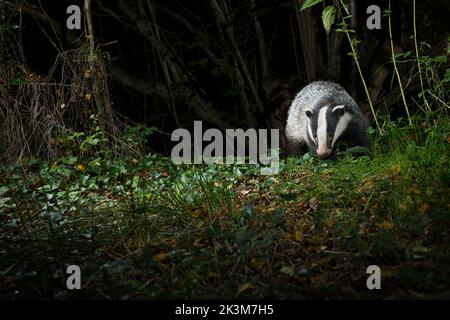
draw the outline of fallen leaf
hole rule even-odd
[[[167,253],[162,252],[154,256],[154,259],[159,262],[160,262],[166,259],[167,255]]]
[[[238,289],[238,293],[237,293],[238,295],[245,291],[250,289],[252,288],[252,284],[251,283],[247,283],[243,285]]]
[[[387,220],[384,221],[379,225],[381,229],[386,230],[392,229],[393,226],[392,223]]]
[[[421,214],[425,214],[427,210],[431,207],[428,203],[424,203],[419,207],[419,211]]]

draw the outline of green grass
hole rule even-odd
[[[280,175],[260,176],[258,168],[250,166],[200,165],[174,167],[168,159],[151,155],[139,160],[125,158],[112,160],[100,158],[83,161],[72,155],[51,164],[34,160],[2,167],[0,177],[0,297],[6,299],[37,298],[114,298],[119,299],[168,298],[450,298],[450,215],[449,188],[450,122],[445,118],[431,126],[421,126],[419,120],[411,127],[396,123],[385,123],[386,136],[373,136],[373,154],[355,158],[345,155],[323,162],[309,156],[282,159]],[[82,291],[66,290],[66,267],[72,264],[80,265],[82,272]],[[382,290],[369,291],[366,287],[366,267],[379,264],[382,274]]]

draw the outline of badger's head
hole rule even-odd
[[[326,159],[331,155],[334,145],[337,140],[345,131],[352,118],[351,110],[343,105],[339,105],[333,106],[327,105],[317,110],[306,109],[305,113],[307,117],[307,133],[309,145],[317,154],[320,159]]]

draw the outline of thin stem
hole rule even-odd
[[[362,72],[354,45],[348,29],[344,18],[340,9],[339,7],[339,9],[342,19],[343,30],[347,37],[351,48],[354,60],[364,88],[368,101],[370,108],[376,124],[376,126],[380,134],[382,134],[382,131],[379,125],[375,111],[372,102],[366,83],[366,82],[362,73]],[[344,4],[342,0],[340,0],[340,2],[342,6],[345,10],[347,14],[349,14],[348,10]]]
[[[388,15],[389,29],[389,33],[391,49],[392,62],[393,64],[395,73],[398,81],[403,103],[404,104],[408,119],[410,125],[412,125],[412,122],[410,116],[408,107],[406,101],[400,76],[397,66],[393,42],[392,34],[391,15],[391,0],[389,0],[389,4],[388,11],[389,11]]]
[[[416,57],[420,81],[422,96],[424,104],[429,111],[431,111],[431,109],[426,98],[423,83],[422,71],[421,68],[419,54],[417,42],[416,21],[416,2],[417,1],[413,0],[413,21],[414,37],[414,41]]]
[[[450,105],[449,105],[444,101],[437,96],[431,92],[430,93],[432,96],[446,107],[449,109],[450,109]]]

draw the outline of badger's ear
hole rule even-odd
[[[339,105],[335,106],[332,110],[333,113],[339,116],[343,115],[345,111],[347,111],[345,106],[343,105]]]
[[[311,112],[313,111],[309,109],[305,109],[305,113],[309,119],[311,117],[313,112]]]

